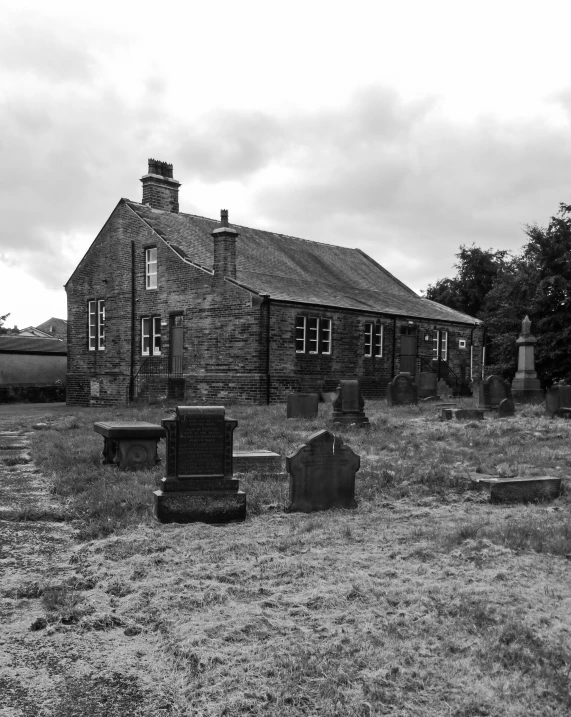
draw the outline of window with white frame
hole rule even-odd
[[[105,349],[105,300],[100,299],[88,300],[88,349],[92,351]]]
[[[433,334],[433,360],[438,360],[439,358],[444,361],[447,361],[448,332],[449,331],[443,331],[435,330]]]
[[[306,347],[306,316],[296,316],[296,353],[305,353]]]
[[[296,317],[296,352],[299,353],[330,355],[332,348],[332,319],[326,318],[300,315]]]
[[[145,249],[145,261],[146,289],[157,289],[157,247]]]
[[[142,317],[141,331],[142,355],[148,356],[151,355],[161,355],[161,323],[160,316]]]
[[[375,357],[382,357],[383,335],[383,324],[376,324],[372,322],[365,322],[365,350],[364,355],[368,357],[374,356]]]

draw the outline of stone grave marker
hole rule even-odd
[[[179,406],[174,419],[163,419],[162,424],[167,433],[166,475],[161,481],[161,490],[155,491],[154,512],[159,521],[183,523],[195,522],[220,523],[244,520],[246,511],[246,494],[239,490],[239,481],[233,478],[233,432],[237,425],[237,421],[225,417],[225,407]]]
[[[551,417],[558,416],[568,416],[571,411],[571,386],[561,382],[554,385],[546,392],[545,400],[546,402],[546,414]]]
[[[349,446],[344,446],[342,440],[327,430],[321,430],[310,437],[306,444],[297,449],[295,453],[286,458],[286,469],[290,476],[290,501],[286,512],[303,512],[307,513],[335,508],[355,508],[357,504],[354,497],[355,487],[355,475],[360,467],[360,458]]]
[[[104,436],[103,464],[116,464],[122,469],[134,469],[152,466],[159,462],[157,451],[158,440],[165,436],[165,429],[158,425],[140,421],[130,422],[95,422],[92,429]]]
[[[460,421],[467,420],[484,420],[484,411],[480,409],[464,409],[442,408],[440,417],[442,421],[451,420],[455,419]]]
[[[536,476],[528,477],[524,476],[506,477],[474,473],[470,473],[471,485],[477,490],[488,492],[491,503],[512,502],[531,502],[557,499],[561,493],[561,478],[550,476]]]
[[[510,398],[506,398],[501,400],[498,406],[498,417],[510,417],[515,415],[515,408],[514,403]]]
[[[337,396],[332,405],[333,410],[332,415],[333,424],[350,425],[354,425],[361,428],[369,428],[369,420],[366,416],[363,410],[364,406],[364,400],[361,393],[358,380],[341,380],[338,389]]]
[[[498,409],[500,403],[506,398],[513,402],[510,383],[503,380],[499,375],[491,375],[481,382],[480,386],[479,403],[479,408],[494,409]]]
[[[516,343],[518,350],[518,368],[511,386],[514,399],[520,403],[542,403],[544,399],[544,394],[535,369],[535,360],[534,356],[535,346],[537,339],[531,335],[531,322],[526,314],[522,322],[521,334]]]
[[[318,409],[319,395],[316,393],[294,393],[287,396],[287,418],[316,418],[318,415]]]
[[[401,372],[395,376],[393,380],[387,385],[387,403],[389,406],[398,405],[406,405],[418,403],[418,395],[416,385],[411,374]]]
[[[437,380],[437,372],[429,371],[417,373],[416,382],[418,389],[418,399],[438,399]]]

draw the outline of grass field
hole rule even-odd
[[[469,472],[569,476],[571,423],[545,418],[542,408],[524,408],[513,418],[464,423],[440,422],[433,406],[388,409],[383,402],[367,402],[371,431],[336,430],[362,459],[356,487],[357,510],[286,515],[288,479],[251,473],[240,478],[248,497],[248,521],[226,526],[157,524],[151,516],[152,492],[164,469],[125,473],[99,463],[103,439],[92,431],[93,421],[131,418],[156,422],[172,414],[172,405],[93,411],[58,419],[33,435],[33,457],[58,499],[57,518],[73,526],[76,543],[72,559],[73,576],[65,581],[31,579],[12,592],[14,600],[41,600],[46,633],[58,637],[122,634],[122,639],[141,640],[153,654],[143,668],[130,661],[131,689],[152,690],[155,700],[148,712],[135,693],[122,715],[433,715],[568,715],[571,710],[571,561],[571,523],[567,495],[552,504],[492,507],[481,494],[469,491]],[[321,405],[318,420],[286,420],[284,405],[265,407],[227,406],[227,415],[238,420],[234,448],[265,448],[286,455],[314,432],[330,425],[330,406]],[[76,714],[92,715],[85,704]],[[81,706],[82,692],[78,687],[76,703]]]

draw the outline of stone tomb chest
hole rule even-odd
[[[239,490],[239,481],[233,478],[233,433],[238,421],[226,418],[224,407],[178,406],[174,419],[165,419],[161,422],[167,433],[166,475],[161,481],[161,490],[155,491],[155,516],[162,522],[177,522],[181,523],[196,522],[221,523],[245,519],[246,505],[245,493]]]
[[[159,460],[157,453],[157,446],[159,439],[165,436],[165,430],[160,426],[146,422],[138,421],[130,422],[95,422],[92,429],[104,437],[103,464],[116,464],[123,469],[129,468],[134,469],[154,466]]]
[[[322,430],[309,438],[306,444],[297,449],[295,453],[286,458],[286,469],[290,476],[290,502],[287,508],[287,512],[302,512],[306,513],[334,508],[356,508],[356,502],[354,497],[355,487],[355,475],[360,467],[360,458],[349,446],[344,446],[342,440],[327,430]]]

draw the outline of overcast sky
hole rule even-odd
[[[142,201],[141,176],[146,173],[148,157],[171,162],[181,186],[180,210],[213,218],[228,207],[231,222],[362,249],[416,291],[450,274],[460,244],[517,250],[525,243],[524,224],[546,225],[562,201],[571,203],[571,84],[568,35],[571,21],[571,2],[389,0],[339,2],[315,0],[106,1],[0,0],[0,314],[11,312],[7,325],[36,325],[53,316],[67,317],[64,284],[121,197]]]

